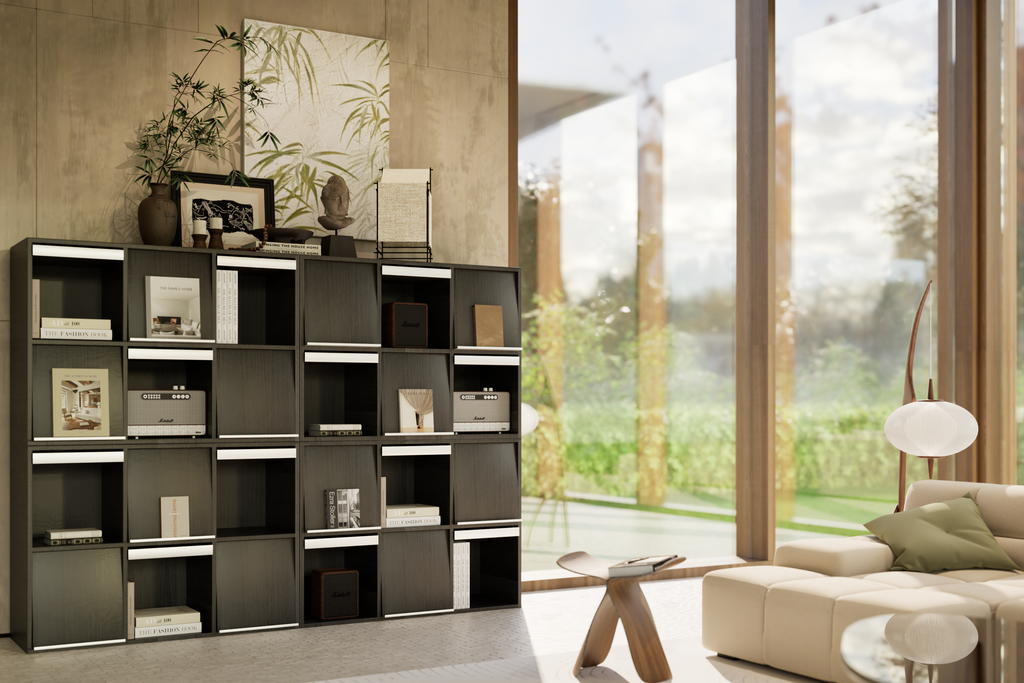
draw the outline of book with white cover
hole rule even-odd
[[[95,528],[75,528],[71,529],[61,529],[45,530],[45,537],[52,539],[87,538],[90,537],[102,537],[102,530]]]
[[[161,538],[181,538],[190,536],[189,505],[189,496],[184,496],[160,497],[161,525]]]
[[[139,609],[135,610],[135,627],[144,627],[176,624],[195,623],[200,622],[200,613],[196,610],[186,606],[180,605],[179,606]]]
[[[405,504],[389,505],[386,507],[388,519],[403,517],[422,517],[439,516],[439,506],[426,505],[413,503],[411,504]]]
[[[111,321],[107,319],[95,319],[63,318],[45,317],[41,319],[41,327],[46,328],[65,328],[84,329],[107,330],[111,330]]]
[[[177,624],[159,626],[135,628],[135,638],[157,637],[160,636],[181,635],[202,632],[202,625],[200,621],[195,623]]]
[[[58,327],[60,328],[41,327],[39,338],[44,339],[66,339],[89,340],[113,340],[112,330],[94,329],[70,328]]]
[[[107,368],[52,368],[52,399],[53,437],[72,438],[89,437],[104,438],[110,436],[109,403],[108,372]]]
[[[146,337],[171,341],[175,338],[198,338],[201,321],[200,290],[200,280],[196,278],[153,276],[145,276],[146,328]]]
[[[440,525],[442,519],[438,516],[417,517],[409,517],[387,518],[387,528],[405,526],[425,526]]]

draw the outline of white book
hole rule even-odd
[[[60,328],[40,327],[39,339],[68,339],[91,340],[113,340],[112,330],[68,328]]]
[[[231,311],[232,331],[232,343],[239,344],[238,335],[238,271],[232,270],[231,272]]]
[[[222,303],[223,291],[223,279],[221,270],[216,270],[216,299],[215,303],[216,307],[216,339],[217,343],[223,343],[224,341],[222,330],[223,322],[223,307]]]
[[[440,525],[442,519],[438,516],[422,517],[387,518],[387,528],[406,526],[423,526]]]
[[[160,497],[161,523],[161,538],[181,538],[190,536],[189,505],[189,496],[184,496]]]
[[[439,508],[436,506],[412,503],[414,504],[406,504],[390,505],[386,506],[387,514],[388,519],[403,517],[433,517],[439,515]]]
[[[201,326],[201,287],[199,278],[152,276],[146,275],[145,282],[146,337],[157,339],[199,340],[197,329]]]
[[[196,622],[192,623],[135,628],[135,638],[157,637],[160,636],[179,635],[202,632],[202,626],[201,622]]]
[[[141,627],[162,626],[200,622],[201,616],[197,610],[184,606],[170,606],[172,607],[150,608],[135,610],[135,627]]]
[[[95,528],[77,528],[73,529],[57,529],[45,531],[45,537],[51,539],[89,538],[92,537],[102,537],[102,530]]]
[[[39,338],[40,330],[40,320],[41,316],[40,303],[40,279],[32,279],[32,314],[33,338]]]
[[[71,328],[86,329],[107,330],[111,330],[111,321],[106,319],[94,319],[62,318],[46,317],[41,319],[41,326],[44,328]]]

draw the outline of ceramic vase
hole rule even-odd
[[[170,196],[170,186],[165,183],[151,183],[151,194],[140,202],[138,209],[139,229],[143,243],[148,245],[165,246],[172,246],[178,231],[178,211],[175,203]]]

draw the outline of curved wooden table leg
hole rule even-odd
[[[633,578],[608,580],[607,591],[623,624],[634,665],[641,679],[647,683],[657,683],[670,680],[672,676],[650,609],[637,580]]]
[[[607,589],[595,615],[573,670],[573,675],[578,676],[581,668],[597,666],[605,660],[611,647],[619,617],[609,593]]]

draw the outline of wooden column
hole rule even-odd
[[[508,208],[508,266],[515,267],[519,266],[518,249],[519,242],[518,231],[518,64],[518,0],[507,0],[508,4],[508,116],[508,181],[509,185]]]
[[[777,96],[775,132],[776,168],[776,337],[776,429],[775,466],[776,514],[779,519],[791,520],[795,513],[796,471],[795,396],[795,345],[796,319],[792,291],[792,111],[787,95],[781,94]]]
[[[774,0],[736,0],[737,103],[737,237],[736,308],[736,516],[737,555],[745,558],[772,560],[775,546],[775,370],[775,165]]]

